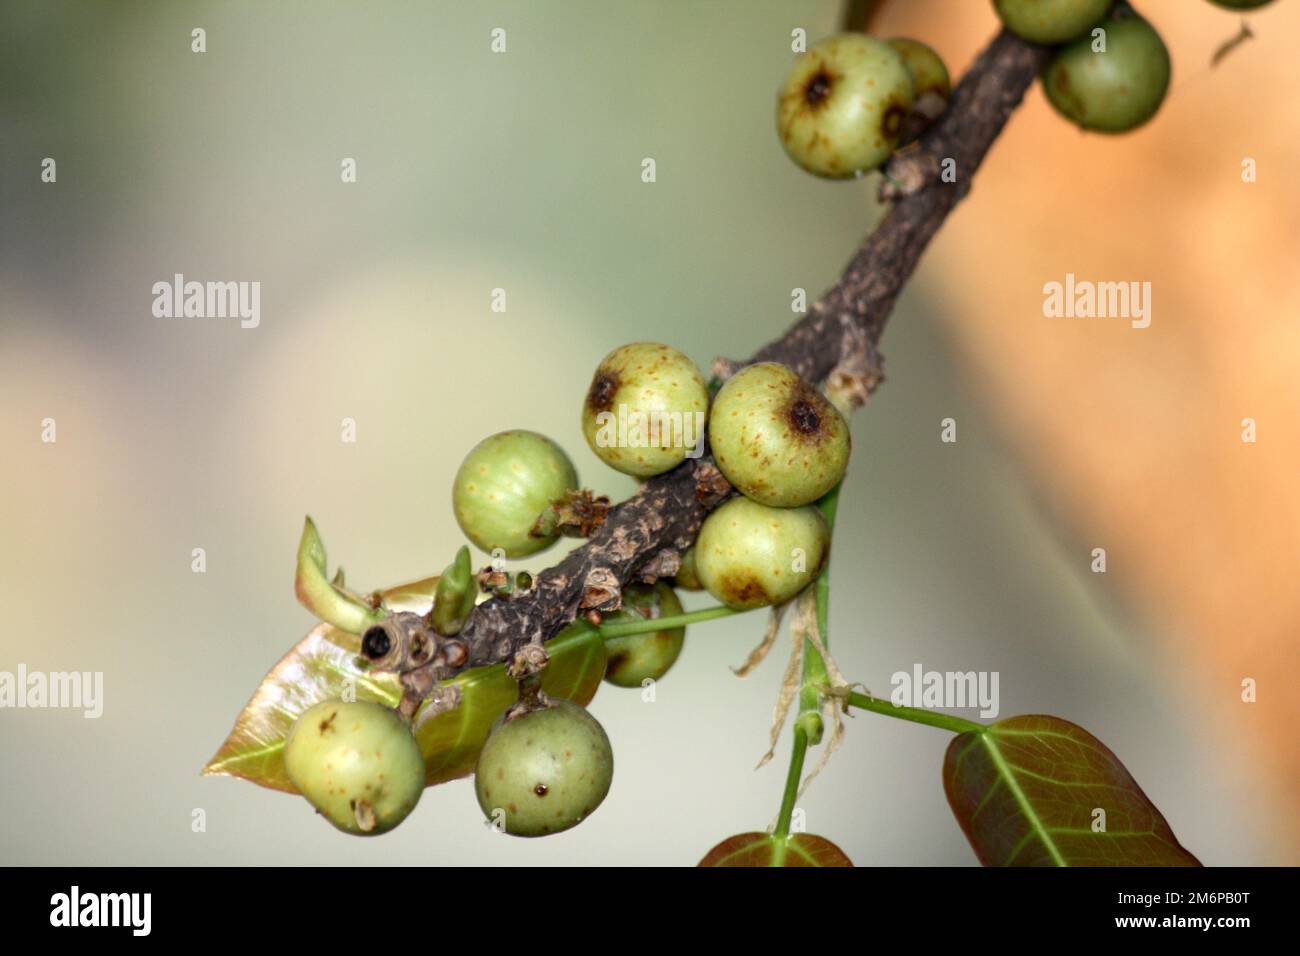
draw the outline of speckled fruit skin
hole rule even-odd
[[[1135,16],[1105,20],[1101,26],[1106,30],[1106,53],[1092,53],[1090,38],[1085,37],[1061,49],[1044,69],[1041,79],[1047,97],[1057,111],[1084,129],[1112,133],[1124,132],[1140,126],[1154,116],[1164,98],[1170,82],[1171,68],[1168,52],[1157,32],[1145,21]]]
[[[589,446],[604,463],[625,474],[646,477],[663,473],[679,465],[690,450],[682,439],[698,437],[697,413],[707,413],[709,396],[706,383],[698,369],[686,355],[665,344],[642,342],[625,345],[609,353],[598,366],[583,404],[582,429]],[[677,435],[667,428],[661,429],[657,446],[642,441],[634,447],[604,440],[616,436],[601,427],[601,413],[608,413],[618,420],[622,408],[630,421],[636,416],[648,424],[654,416],[677,416],[685,430]],[[660,417],[659,422],[673,419]]]
[[[596,810],[607,794],[613,777],[613,755],[608,738],[600,724],[583,709],[570,701],[555,699],[552,707],[522,715],[511,722],[499,717],[479,756],[474,783],[479,805],[490,821],[497,809],[503,810],[505,832],[526,837],[543,836],[572,828]]]
[[[576,472],[565,451],[545,436],[527,430],[511,430],[492,435],[473,448],[462,463],[454,480],[452,498],[454,514],[461,529],[477,547],[488,552],[500,547],[508,558],[520,558],[543,550],[556,541],[556,535],[536,537],[529,534],[539,516],[552,502],[578,487]]]
[[[880,166],[897,147],[913,103],[912,82],[901,55],[887,43],[864,34],[848,33],[824,39],[798,58],[778,94],[777,127],[783,148],[800,167],[819,176],[840,179]]]
[[[949,98],[951,91],[950,76],[943,61],[931,47],[915,39],[900,37],[888,40],[889,45],[899,52],[903,59],[913,83],[914,97],[918,100],[922,95],[931,94],[936,95],[945,101]]]
[[[606,681],[618,687],[640,687],[645,680],[658,680],[667,673],[679,656],[684,643],[685,626],[655,632],[610,638],[604,642],[607,654]],[[649,617],[667,617],[683,613],[681,602],[669,584],[661,581],[653,585],[630,585],[624,588],[622,597],[624,609],[605,617],[605,621],[612,622],[644,620]],[[642,608],[652,613],[642,613]]]
[[[824,562],[829,542],[829,531],[820,511],[812,507],[787,509],[767,507],[745,498],[733,498],[706,518],[696,542],[696,566],[701,581],[712,596],[731,607],[742,609],[781,603],[795,596],[816,577]],[[802,570],[794,569],[797,552],[802,552]]]
[[[425,785],[425,770],[421,752],[408,726],[390,709],[374,702],[324,701],[311,707],[294,723],[284,746],[284,764],[289,779],[304,797],[335,827],[350,834],[374,836],[395,828],[415,808]]]
[[[710,445],[717,465],[734,487],[759,503],[777,507],[798,507],[815,501],[841,481],[851,454],[849,427],[841,414],[819,393],[786,366],[775,363],[760,363],[744,368],[726,382],[715,397],[709,424]]]
[[[1085,34],[1102,19],[1112,6],[1113,0],[994,0],[994,6],[999,17],[1005,26],[1018,36],[1033,43],[1052,45],[1067,42]]]

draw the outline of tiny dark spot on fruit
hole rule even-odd
[[[607,372],[598,372],[591,384],[587,397],[587,405],[594,412],[608,411],[612,409],[612,401],[619,384],[617,375]]]
[[[513,803],[510,803],[507,808],[511,814],[517,814],[518,812],[517,805]]]
[[[545,797],[549,792],[549,788],[543,783],[538,783],[533,790],[536,796],[541,797]]]
[[[333,730],[332,725],[338,714],[338,711],[333,711],[329,716],[321,721],[319,725],[319,733],[322,735]]]
[[[821,68],[809,79],[804,89],[804,100],[810,107],[817,108],[828,98],[831,92],[833,79],[825,69]]]

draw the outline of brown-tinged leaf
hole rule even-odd
[[[839,847],[822,837],[804,833],[792,834],[784,838],[761,832],[751,832],[730,837],[711,849],[699,863],[698,867],[853,867],[852,862]]]
[[[981,862],[987,866],[1199,866],[1200,862],[1179,843],[1170,827],[1120,761],[1103,743],[1079,726],[1054,716],[1016,716],[976,731],[959,734],[948,747],[943,768],[944,787],[953,812]],[[1104,821],[1104,830],[1093,828]]]
[[[357,700],[372,700],[396,707],[402,692],[395,674],[367,674],[365,661],[359,658],[359,637],[324,623],[314,628],[271,669],[239,715],[231,733],[204,769],[204,774],[236,776],[275,790],[297,792],[285,774],[282,756],[284,740],[299,715],[318,701],[341,698],[351,682]],[[517,685],[505,673],[503,664],[468,670],[447,683],[461,689],[461,703],[456,709],[432,717],[419,726],[416,736],[426,760],[426,786],[470,774],[494,719],[517,698]],[[597,629],[580,621],[546,644],[550,660],[542,679],[545,692],[584,704],[591,700],[603,677],[605,665],[604,644]],[[438,582],[436,576],[383,591],[384,605],[395,611],[428,612]]]

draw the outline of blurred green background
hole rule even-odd
[[[638,338],[672,342],[706,368],[715,355],[744,356],[785,328],[795,286],[816,298],[876,217],[872,183],[826,184],[798,172],[773,136],[773,93],[790,60],[790,30],[833,31],[838,2],[660,3],[6,3],[0,10],[0,121],[3,131],[0,290],[0,607],[0,669],[104,671],[104,717],[54,711],[0,711],[0,859],[7,863],[692,864],[725,835],[766,827],[778,807],[788,744],[758,773],[786,648],[744,682],[730,672],[762,634],[756,614],[692,628],[682,659],[648,705],[635,693],[604,687],[591,706],[616,746],[616,782],[603,808],[577,830],[539,842],[499,838],[483,825],[468,780],[432,789],[397,834],[367,842],[335,834],[303,802],[235,780],[198,776],[266,669],[312,624],[291,593],[294,547],[308,511],[354,587],[380,586],[439,571],[461,542],[448,502],[458,461],[481,436],[512,426],[544,431],[567,447],[588,486],[621,498],[635,483],[600,466],[578,433],[579,405],[594,364],[612,347]],[[853,423],[855,454],[838,527],[830,641],[845,675],[886,696],[894,670],[999,670],[1002,713],[1052,712],[1084,725],[1115,749],[1188,847],[1208,864],[1280,862],[1245,767],[1151,654],[1087,575],[1087,545],[1060,540],[1018,479],[942,340],[922,272],[898,307],[884,341],[890,380]],[[836,758],[801,803],[810,830],[835,840],[859,864],[974,864],[939,783],[945,732],[861,714]],[[179,272],[195,280],[261,281],[261,327],[244,331],[234,319],[155,319],[150,286]],[[957,418],[959,442],[939,442],[940,419]],[[45,156],[57,159],[58,183],[39,181]],[[192,28],[207,30],[207,53],[190,52]],[[43,418],[57,420],[58,443],[40,442]],[[339,182],[345,157],[357,160],[358,183]],[[341,419],[356,419],[357,443],[340,441]],[[207,573],[191,573],[191,550],[206,549]],[[507,53],[489,51],[494,27],[506,29]],[[644,157],[656,159],[657,182],[640,181]],[[488,308],[496,287],[508,293],[504,315]],[[206,812],[206,832],[190,829],[195,808]],[[557,550],[521,566],[553,564]]]

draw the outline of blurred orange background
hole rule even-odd
[[[1300,243],[1300,108],[1299,3],[1281,0],[1245,16],[1254,36],[1211,67],[1215,50],[1237,33],[1244,17],[1203,2],[1148,0],[1137,7],[1160,31],[1175,60],[1170,92],[1155,121],[1129,135],[1087,134],[1065,125],[1035,86],[980,170],[970,197],[942,229],[923,266],[974,390],[991,405],[1002,439],[1028,468],[1041,506],[1069,536],[1083,566],[1096,546],[1108,552],[1104,588],[1150,623],[1169,667],[1196,688],[1197,712],[1188,719],[1225,725],[1289,805],[1290,846],[1300,841],[1300,752],[1292,733],[1300,718]],[[988,3],[933,0],[905,3],[884,1],[872,29],[882,35],[925,35],[959,76],[997,25]],[[1152,323],[1140,330],[1124,319],[1043,317],[1043,285],[1069,273],[1082,280],[1151,282]],[[1242,703],[1242,681],[1258,684],[1258,703]],[[1243,418],[1257,423],[1257,442],[1242,442]],[[1243,183],[1243,160],[1254,160],[1258,181]]]

